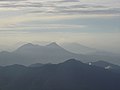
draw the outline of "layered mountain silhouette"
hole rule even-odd
[[[40,67],[26,67],[22,65],[12,65],[0,68],[0,89],[3,90],[120,90],[120,74],[118,73],[112,72],[103,68],[93,66],[86,64],[74,59],[71,59],[64,62],[57,64],[50,64],[44,65]]]
[[[117,57],[115,56],[120,57],[119,54],[105,51],[104,50],[100,50],[95,48],[93,48],[77,43],[62,43],[61,46],[70,51],[74,53],[81,54],[94,55],[108,56],[114,56]]]
[[[80,53],[83,54],[89,54],[93,53],[97,51],[97,49],[88,47],[87,46],[76,43],[62,43],[61,46],[72,52],[80,54]]]
[[[108,61],[108,62],[120,64],[120,58],[118,57],[107,56],[95,55],[91,55],[77,54],[70,52],[60,46],[54,42],[53,43],[49,43],[51,44],[45,46],[35,45],[31,43],[26,44],[20,47],[16,50],[12,52],[5,52],[7,51],[0,52],[0,65],[4,65],[17,64],[29,65],[35,63],[59,63],[71,58],[75,58],[84,62],[97,61],[99,60]]]

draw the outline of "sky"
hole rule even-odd
[[[10,48],[17,47],[19,44],[24,43],[30,42],[34,43],[47,42],[55,42],[59,43],[68,42],[72,42],[79,43],[84,45],[101,49],[114,52],[119,52],[120,54],[120,0],[68,0],[0,0],[0,51]]]

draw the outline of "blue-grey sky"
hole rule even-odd
[[[120,50],[120,0],[102,0],[104,1],[98,0],[0,0],[0,50],[5,49],[7,47],[16,45],[16,43],[25,42],[50,42],[55,41],[59,43],[64,42],[75,42],[83,44],[92,47],[109,50],[110,51],[119,52]]]

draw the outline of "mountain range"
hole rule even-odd
[[[119,54],[117,53],[110,52],[102,50],[101,50],[94,48],[89,47],[78,43],[62,43],[61,46],[65,48],[67,50],[74,53],[81,54],[94,55],[108,56],[118,56],[119,58]]]
[[[17,49],[11,52],[4,51],[0,52],[0,65],[7,65],[16,64],[29,65],[35,63],[59,63],[71,58],[75,58],[84,62],[98,61],[101,60],[109,62],[115,64],[119,64],[120,66],[120,57],[115,56],[103,55],[95,55],[91,54],[93,55],[87,54],[77,54],[69,51],[60,46],[54,42],[52,43],[51,43],[45,46],[37,45],[30,43],[28,43],[23,45]]]
[[[103,68],[90,65],[86,64],[74,59],[71,59],[64,62],[57,64],[48,64],[38,67],[34,67],[19,65],[18,64],[0,67],[0,90],[120,90],[120,74],[115,72],[110,71]]]

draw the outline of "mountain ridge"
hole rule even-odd
[[[92,55],[77,54],[70,52],[57,44],[54,42],[45,46],[41,46],[37,44],[34,44],[36,45],[30,43],[26,44],[23,45],[14,51],[13,52],[9,52],[1,53],[0,51],[0,65],[18,64],[29,65],[33,63],[59,63],[71,58],[74,58],[80,60],[84,62],[96,61],[101,60],[108,61],[114,63],[116,62],[117,64],[119,63],[120,65],[120,58],[116,57],[108,56]]]
[[[35,67],[37,68],[32,67],[20,68],[16,68],[17,67],[13,65],[12,68],[13,66],[13,70],[9,70],[9,67],[7,70],[3,68],[1,69],[0,70],[0,84],[1,90],[40,90],[79,90],[119,90],[120,88],[120,84],[119,86],[120,80],[120,74],[112,72],[103,68],[95,67],[96,66],[91,66],[87,64],[83,63],[78,60],[74,59],[69,59],[71,60],[65,60],[67,61],[57,64],[55,64],[45,65],[41,67]],[[8,70],[10,74],[9,76],[8,74]],[[16,69],[15,71],[14,69],[15,67]],[[5,70],[4,71],[4,72],[1,71]]]

